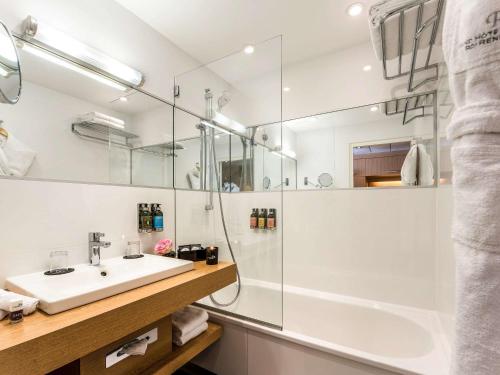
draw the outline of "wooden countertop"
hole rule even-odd
[[[194,270],[135,289],[86,305],[53,315],[49,315],[39,311],[25,318],[24,322],[12,326],[5,320],[0,323],[0,374],[41,374],[49,372],[90,353],[170,314],[178,309],[202,298],[236,281],[236,268],[234,264],[222,261],[217,265],[209,266],[202,262],[196,262]]]

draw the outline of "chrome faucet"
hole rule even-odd
[[[89,261],[91,265],[99,266],[100,262],[100,251],[101,247],[107,248],[111,246],[111,242],[101,241],[101,237],[103,237],[106,235],[104,233],[94,232],[90,232],[89,235]]]

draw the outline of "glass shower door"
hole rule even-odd
[[[283,256],[281,215],[283,183],[282,172],[283,157],[281,143],[281,36],[253,46],[255,51],[250,54],[241,51],[176,77],[177,91],[174,115],[175,142],[187,142],[183,153],[179,152],[175,160],[176,216],[176,241],[178,246],[192,244],[219,246],[219,261],[231,261],[231,250],[238,266],[241,284],[236,283],[198,302],[210,309],[276,327],[282,327],[282,260]],[[259,214],[256,228],[251,228],[251,215],[255,208]],[[226,238],[223,219],[227,230]]]

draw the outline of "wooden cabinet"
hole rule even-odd
[[[406,152],[394,152],[390,153],[384,153],[370,154],[354,156],[353,161],[353,187],[368,187],[368,180],[372,180],[377,178],[398,177],[400,176],[400,172],[406,156]]]

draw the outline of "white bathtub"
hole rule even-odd
[[[436,313],[431,311],[349,297],[288,286],[284,286],[282,311],[279,285],[250,280],[245,280],[239,300],[226,310],[231,313],[278,325],[283,321],[283,330],[274,329],[231,316],[214,313],[217,318],[234,322],[249,328],[309,347],[376,367],[403,374],[448,375],[449,352]],[[234,295],[234,289],[227,288],[217,294],[218,300],[227,301]],[[213,307],[207,297],[199,302]]]

